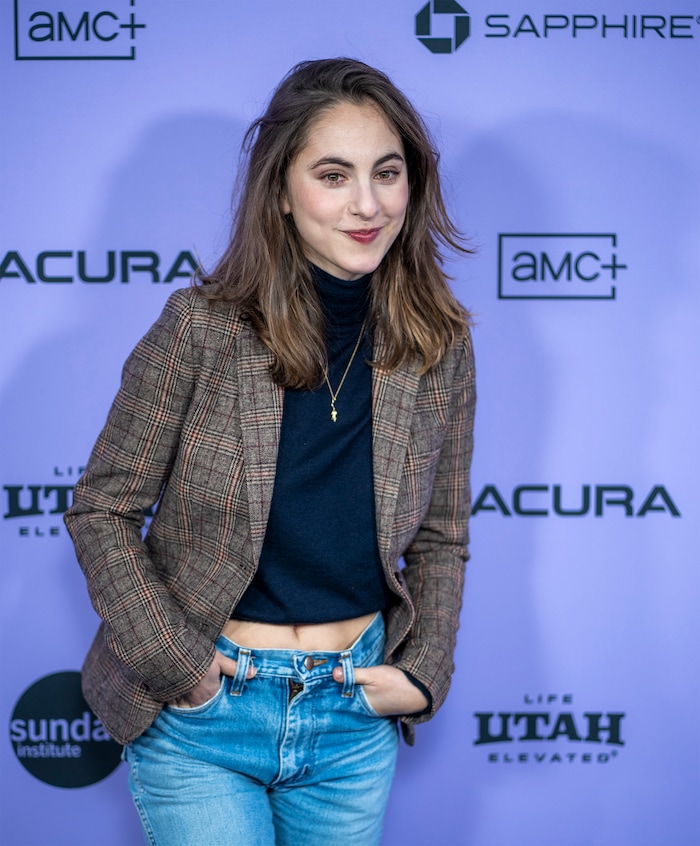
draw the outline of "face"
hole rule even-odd
[[[296,156],[288,169],[286,188],[281,204],[283,213],[292,215],[306,257],[320,268],[341,279],[354,280],[376,269],[398,235],[405,219],[409,189],[403,143],[375,105],[342,103],[324,112],[309,126],[308,141]]]

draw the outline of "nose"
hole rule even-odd
[[[365,220],[373,218],[379,212],[379,203],[375,192],[376,186],[371,182],[366,182],[362,180],[357,180],[352,188],[354,188],[349,207],[350,213],[358,216]]]

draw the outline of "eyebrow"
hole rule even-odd
[[[354,165],[350,162],[340,157],[332,156],[326,156],[313,163],[308,170],[313,170],[320,166],[330,164],[339,166],[348,169],[354,169]],[[393,160],[398,160],[404,164],[404,158],[397,152],[391,152],[381,157],[373,163],[374,168]]]

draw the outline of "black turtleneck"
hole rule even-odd
[[[365,333],[336,400],[337,422],[331,421],[331,397],[326,382],[313,391],[286,389],[279,449],[271,508],[259,566],[255,578],[234,611],[235,618],[281,624],[308,624],[350,619],[387,608],[393,596],[386,586],[377,546],[372,466],[371,411],[371,343]],[[337,390],[367,316],[370,275],[354,281],[341,280],[313,266],[313,276],[326,317],[327,335],[328,377],[333,390]]]

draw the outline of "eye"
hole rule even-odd
[[[399,174],[398,170],[392,169],[386,169],[388,170],[383,170],[377,173],[377,179],[382,182],[392,182],[396,180]]]
[[[333,185],[338,185],[344,180],[344,176],[341,173],[333,172],[322,175],[321,179],[328,184]]]

